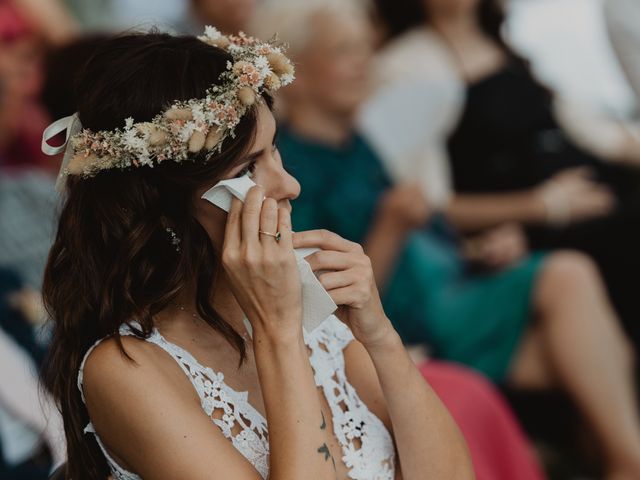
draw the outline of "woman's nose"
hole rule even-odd
[[[279,168],[280,174],[278,194],[277,198],[284,200],[294,200],[300,195],[301,187],[299,183],[290,173],[286,171],[284,167]]]

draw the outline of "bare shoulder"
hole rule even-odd
[[[109,395],[110,391],[115,390],[121,393],[144,389],[151,385],[165,388],[175,381],[176,373],[181,373],[178,367],[168,354],[155,345],[135,337],[123,336],[121,340],[122,349],[114,336],[104,340],[88,355],[84,370],[83,380],[85,396],[89,399],[99,396]],[[173,370],[174,375],[169,374]]]
[[[155,413],[149,406],[155,401],[159,408],[163,403],[163,398],[169,398],[180,408],[200,408],[197,395],[187,378],[170,356],[156,345],[134,337],[122,336],[121,341],[122,349],[115,337],[103,340],[87,357],[83,375],[83,391],[90,416],[95,427],[109,438],[111,429],[117,430],[119,424],[126,423],[131,425],[152,421]],[[162,397],[157,396],[162,391]]]
[[[123,352],[115,338],[109,338],[99,344],[88,356],[84,372],[84,392],[90,417],[96,431],[111,456],[124,468],[146,479],[234,478],[252,480],[258,478],[256,471],[222,434],[202,408],[198,395],[188,378],[171,356],[155,344],[131,337],[122,337]]]

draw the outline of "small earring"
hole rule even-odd
[[[171,243],[174,247],[176,251],[176,252],[180,252],[180,246],[181,240],[177,235],[175,231],[170,227],[166,227],[166,232],[169,234]]]

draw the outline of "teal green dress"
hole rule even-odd
[[[428,343],[433,356],[473,367],[498,382],[504,380],[516,349],[531,318],[531,299],[535,281],[544,259],[544,254],[534,254],[509,269],[490,274],[473,274],[459,254],[454,236],[442,218],[437,218],[423,229],[412,233],[407,239],[382,296],[385,311],[406,343]],[[380,197],[390,186],[390,180],[376,154],[360,136],[355,135],[340,149],[302,138],[283,125],[277,142],[286,167],[301,184],[301,195],[293,202],[292,227],[297,231],[321,228],[331,230],[350,240],[362,243],[372,224]]]

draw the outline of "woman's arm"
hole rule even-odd
[[[422,376],[404,348],[398,334],[390,331],[383,341],[366,347],[366,351],[369,355],[374,366],[387,406],[404,480],[428,478],[437,479],[474,479],[473,468],[464,438],[444,405]]]
[[[401,251],[408,234],[412,231],[426,224],[432,212],[423,196],[421,188],[418,184],[402,184],[392,188],[382,196],[371,228],[368,233],[364,243],[364,248],[372,263],[374,278],[379,289],[383,290],[390,274]]]
[[[226,274],[233,293],[252,325],[255,356],[269,427],[270,455],[270,478],[279,480],[304,478],[311,470],[318,479],[335,479],[335,465],[329,447],[329,439],[325,420],[303,337],[302,324],[302,297],[301,282],[293,249],[290,213],[286,208],[278,208],[277,202],[271,198],[264,199],[264,190],[257,185],[249,191],[243,204],[234,198],[228,216],[222,258]],[[261,232],[280,232],[281,236],[278,240]]]
[[[415,367],[406,367],[416,371],[417,377],[412,373],[400,377],[401,386],[382,383],[382,376],[394,374],[387,367],[374,364],[372,357],[365,347],[358,341],[352,341],[344,350],[347,377],[369,409],[392,431],[398,450],[404,480],[423,477],[411,473],[415,467],[421,472],[422,465],[412,466],[410,459],[424,457],[423,460],[431,463],[431,468],[437,467],[438,463],[448,461],[453,470],[457,465],[466,474],[452,473],[451,478],[471,478],[466,470],[469,466],[465,447],[460,449],[459,454],[465,453],[461,458],[455,458],[450,445],[462,442],[456,425],[449,425],[453,421],[445,407]],[[428,431],[439,432],[452,432],[451,438],[446,439],[433,435],[421,438]],[[440,472],[424,478],[447,478],[445,472]],[[392,410],[400,412],[400,417],[393,415]],[[398,356],[402,359],[406,354],[398,351]],[[418,396],[414,399],[401,397],[414,397],[414,391]],[[405,383],[407,378],[411,378],[410,383]]]
[[[371,409],[384,420],[385,416],[382,405],[385,403],[397,447],[404,480],[430,479],[474,479],[473,470],[464,439],[446,409],[424,380],[406,352],[397,334],[383,311],[376,288],[370,261],[359,245],[349,242],[330,232],[317,230],[296,233],[294,243],[296,248],[317,246],[323,250],[307,257],[313,271],[326,271],[318,278],[340,308],[338,316],[349,325],[356,339],[363,345],[375,368],[375,375],[371,378],[378,378],[384,401],[379,399]]]
[[[334,480],[336,474],[333,454],[329,448],[327,429],[306,347],[301,334],[298,338],[284,339],[277,336],[257,334],[254,338],[254,347],[269,429],[270,461],[270,479],[295,479],[306,478],[310,472],[314,472],[314,478]]]
[[[507,223],[538,224],[549,224],[558,226],[606,214],[612,209],[616,199],[607,187],[592,180],[592,171],[587,168],[573,168],[562,171],[532,189],[509,193],[456,194],[445,211],[451,222],[461,230],[466,231],[484,229]]]
[[[453,224],[462,231],[474,231],[494,227],[502,224],[515,222],[528,224],[543,223],[546,219],[546,213],[544,205],[530,190],[521,192],[498,194],[456,194],[451,200],[446,210],[446,215]]]

